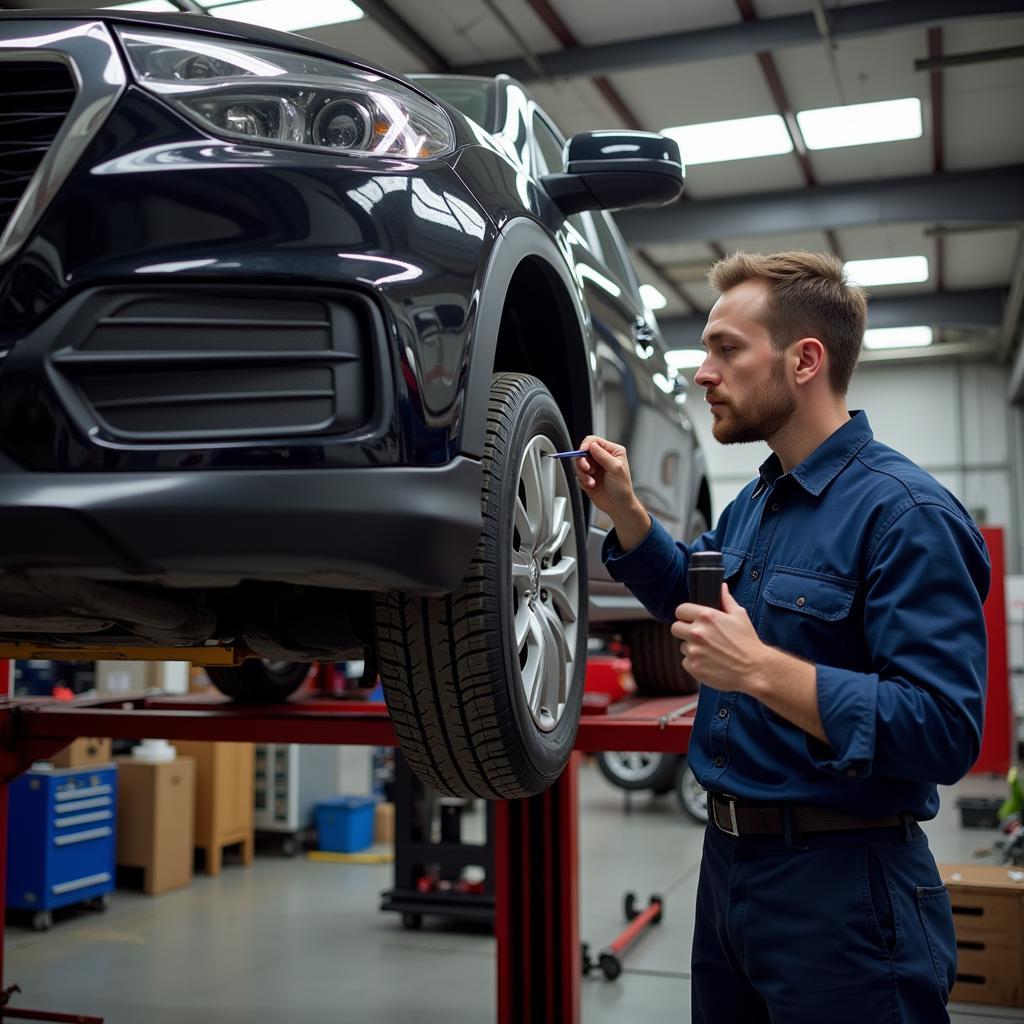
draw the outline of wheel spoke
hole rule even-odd
[[[529,636],[527,661],[523,669],[523,682],[528,704],[533,717],[537,720],[542,705],[547,656],[547,638],[541,622],[535,611],[531,609],[529,614],[528,625]]]
[[[551,515],[548,531],[540,541],[537,552],[542,555],[553,555],[562,547],[571,532],[572,524],[566,518],[567,500],[562,496],[556,496],[551,503]]]
[[[556,719],[558,707],[565,702],[568,686],[567,667],[572,658],[565,637],[563,624],[550,606],[543,603],[540,607],[540,618],[547,634],[547,655],[543,685],[546,707]]]
[[[512,556],[511,572],[514,590],[521,596],[529,589],[531,561],[529,554],[523,551],[513,549]]]
[[[515,616],[515,639],[517,652],[522,652],[523,647],[527,642],[530,632],[530,624],[533,613],[528,603],[523,599]]]
[[[546,518],[546,499],[544,483],[544,470],[541,464],[542,459],[539,447],[532,445],[527,450],[522,469],[521,478],[525,492],[525,514],[528,522],[531,544],[534,548],[543,540]]]
[[[532,549],[536,544],[537,539],[534,526],[521,499],[517,496],[515,504],[514,519],[514,525],[519,534],[522,546],[526,549]]]
[[[575,584],[577,580],[577,560],[572,557],[563,556],[558,562],[541,571],[541,587],[548,591],[564,623],[572,623],[577,621],[578,588]]]

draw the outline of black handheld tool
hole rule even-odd
[[[690,602],[721,610],[721,586],[724,576],[723,562],[721,553],[716,551],[702,551],[691,554],[688,572]]]

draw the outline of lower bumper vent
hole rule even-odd
[[[49,358],[59,378],[87,408],[99,426],[116,440],[161,444],[353,431],[367,424],[374,411],[373,317],[362,301],[275,298],[197,292],[169,294],[151,293],[105,297],[88,322],[92,325],[80,342],[54,350]]]

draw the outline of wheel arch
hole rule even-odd
[[[528,218],[517,218],[507,225],[496,242],[482,284],[479,311],[471,345],[459,442],[462,453],[482,457],[490,378],[495,371],[530,373],[547,385],[562,412],[574,444],[592,431],[594,399],[587,341],[588,318],[581,301],[578,288],[563,257],[544,228]],[[550,343],[552,324],[566,341],[560,349],[554,349]]]

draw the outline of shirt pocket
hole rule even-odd
[[[841,664],[849,648],[852,610],[857,590],[857,582],[806,570],[777,565],[763,592],[763,606],[759,632],[765,642],[814,661],[832,665]]]
[[[723,580],[728,583],[732,579],[738,576],[742,568],[744,560],[748,557],[748,553],[737,548],[724,547],[722,551],[723,569]],[[730,591],[734,588],[730,584]]]

